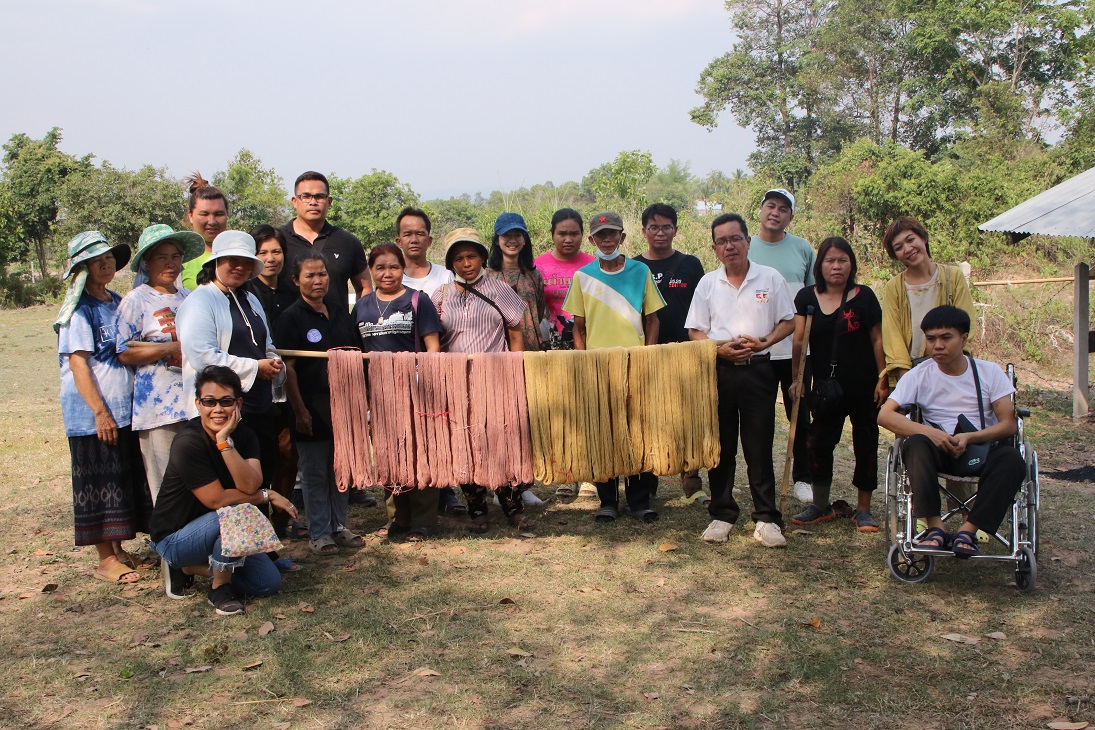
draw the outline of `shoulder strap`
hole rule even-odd
[[[420,291],[416,289],[413,289],[411,297],[411,304],[413,321],[412,322],[412,332],[414,339],[415,351],[416,355],[420,350],[420,346],[418,332],[418,303]]]
[[[462,282],[456,282],[467,291],[488,303],[500,316],[503,332],[503,339],[506,344],[507,350],[509,349],[509,341],[506,331],[508,328],[505,317],[497,303],[492,299],[476,289],[473,284]]]
[[[968,355],[967,355],[972,369],[975,382],[975,386],[977,393],[980,422],[980,427],[983,431],[985,427],[985,421],[982,391],[977,368],[973,357]]]

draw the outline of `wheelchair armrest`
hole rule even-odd
[[[1024,408],[1017,408],[1016,413],[1018,417],[1025,418],[1031,417],[1031,413],[1030,409]]]
[[[920,410],[917,404],[912,403],[910,404],[903,404],[898,406],[896,410],[899,414],[907,416],[916,422],[920,422],[921,419]]]

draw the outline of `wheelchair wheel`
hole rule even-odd
[[[923,582],[929,578],[934,568],[934,557],[929,555],[906,555],[897,543],[890,547],[888,559],[889,569],[894,578],[901,582],[913,584]]]
[[[1019,553],[1019,558],[1015,568],[1015,578],[1017,587],[1024,592],[1032,592],[1035,586],[1037,575],[1037,568],[1036,559],[1033,552],[1028,547],[1021,547]]]

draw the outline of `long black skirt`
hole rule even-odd
[[[133,539],[138,532],[148,532],[148,522],[152,509],[151,497],[140,452],[138,436],[128,427],[118,429],[118,443],[114,446],[106,446],[96,435],[69,437],[72,466],[73,507],[76,546],[95,545],[108,541]]]

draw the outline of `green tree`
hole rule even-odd
[[[217,172],[213,177],[212,184],[225,193],[229,208],[229,228],[248,231],[260,224],[280,225],[289,219],[290,211],[282,178],[272,169],[265,168],[260,159],[247,149],[243,147],[229,163],[226,170]]]
[[[58,147],[62,139],[62,129],[54,127],[40,140],[35,140],[22,133],[13,135],[3,147],[4,176],[2,185],[5,189],[4,198],[9,206],[9,215],[19,221],[18,227],[20,238],[7,253],[22,256],[32,252],[41,273],[47,273],[49,261],[48,241],[58,214],[60,190],[69,175],[85,171],[91,167],[91,154],[79,159],[60,151]]]
[[[99,168],[93,167],[66,179],[59,196],[60,219],[55,227],[55,234],[60,239],[67,240],[81,231],[93,229],[102,231],[112,243],[125,243],[135,245],[143,229],[154,223],[163,223],[178,229],[182,224],[182,216],[186,203],[181,182],[169,176],[166,168],[155,168],[147,165],[135,171],[115,167],[105,160]]]
[[[590,171],[582,182],[582,188],[589,191],[599,207],[619,207],[632,212],[643,209],[648,203],[646,185],[658,171],[649,151],[633,150],[620,152],[615,159]]]
[[[680,213],[691,213],[699,196],[699,181],[691,172],[689,163],[671,159],[668,165],[664,168],[659,169],[646,185],[646,197],[651,202],[663,202],[673,206]]]
[[[368,248],[383,242],[393,242],[396,236],[396,218],[402,207],[419,204],[419,197],[408,184],[403,183],[392,173],[374,168],[372,172],[356,179],[340,178],[332,174],[329,179],[334,200],[329,217],[332,223],[350,231],[359,237]]]

